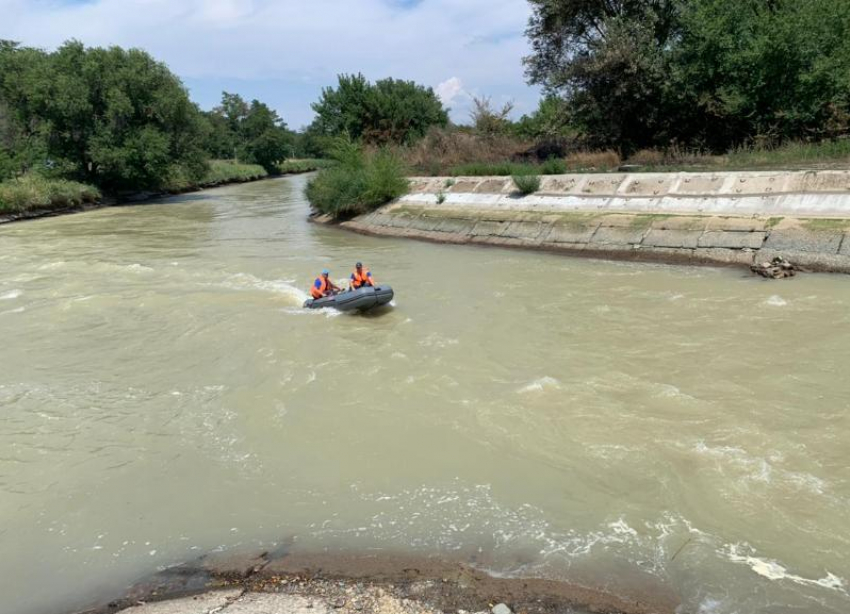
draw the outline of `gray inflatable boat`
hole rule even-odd
[[[354,311],[363,312],[386,305],[394,298],[394,292],[390,286],[384,285],[376,287],[365,287],[355,290],[346,291],[336,295],[317,299],[310,299],[305,302],[304,307],[311,309],[333,308],[343,312]]]

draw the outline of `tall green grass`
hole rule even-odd
[[[338,141],[332,155],[337,163],[320,171],[318,175],[309,182],[306,191],[306,195],[314,209],[321,213],[329,215],[336,219],[344,219],[373,210],[405,194],[409,188],[405,167],[397,155],[386,149],[370,153],[364,152],[362,148],[349,141]]]
[[[726,157],[728,167],[745,169],[750,168],[778,167],[797,168],[820,164],[841,163],[850,163],[850,139],[838,139],[814,143],[792,142],[776,147],[741,147],[729,152]]]
[[[0,213],[21,213],[32,211],[59,209],[72,209],[87,203],[93,203],[101,197],[100,191],[94,187],[76,182],[59,179],[50,179],[37,174],[28,174],[21,177],[5,181],[0,184]]]
[[[241,182],[257,180],[268,176],[268,172],[260,165],[246,164],[228,160],[212,160],[209,164],[209,170],[205,176],[201,181],[201,185],[205,186],[236,182]]]
[[[288,160],[278,164],[278,169],[281,174],[295,174],[311,172],[323,169],[333,165],[335,161],[324,159],[302,159],[300,160]]]
[[[540,190],[541,184],[540,176],[536,175],[527,174],[525,175],[513,175],[512,179],[520,194],[525,195],[530,195]]]
[[[169,171],[169,176],[164,180],[162,188],[166,191],[175,193],[184,192],[221,185],[251,181],[267,177],[267,171],[260,165],[245,164],[230,160],[211,160],[208,164],[207,172],[200,178],[192,178],[187,170],[179,166],[173,166]]]

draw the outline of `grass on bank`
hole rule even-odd
[[[77,182],[59,179],[50,179],[34,173],[17,178],[10,179],[0,183],[0,214],[13,214],[44,210],[72,208],[97,201],[101,195],[97,188]]]
[[[324,159],[295,159],[282,162],[278,165],[280,174],[297,174],[317,171],[333,165],[335,161]]]
[[[619,171],[642,172],[788,170],[847,168],[850,164],[850,138],[813,143],[792,142],[779,146],[742,146],[724,155],[716,155],[697,150],[679,148],[675,146],[665,149],[640,150],[623,159],[616,151],[611,150],[574,152],[562,158],[554,157],[542,162],[515,161],[525,156],[518,152],[503,160],[488,159],[493,152],[483,149],[481,161],[472,161],[447,166],[435,161],[429,165],[413,165],[414,172],[425,171],[425,175],[474,176],[551,175],[575,172],[614,172]],[[417,153],[422,159],[429,159],[428,154],[420,149]],[[438,151],[431,156],[436,160],[442,159],[443,154]]]
[[[190,175],[183,167],[178,166],[172,167],[168,176],[163,183],[162,189],[167,192],[176,193],[186,192],[198,189],[233,183],[252,181],[268,176],[267,171],[261,166],[241,163],[231,160],[210,160],[205,175],[199,179]]]
[[[540,190],[541,184],[541,178],[537,175],[525,174],[527,175],[513,175],[512,179],[519,193],[524,196],[532,194]]]
[[[165,183],[164,190],[171,192],[183,192],[233,183],[249,182],[264,178],[269,176],[269,172],[259,165],[242,163],[235,160],[211,160],[208,164],[208,169],[205,175],[199,180],[193,180],[180,166],[172,169],[171,175]],[[325,168],[331,165],[332,161],[320,159],[286,160],[277,165],[277,171],[272,175],[285,175],[311,172]]]
[[[396,154],[387,149],[371,152],[367,152],[357,145],[348,141],[341,141],[336,144],[333,154],[336,163],[320,171],[318,175],[309,182],[306,191],[306,196],[315,210],[337,219],[344,219],[373,210],[407,193],[409,185],[404,164]]]

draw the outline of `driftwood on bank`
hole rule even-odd
[[[763,277],[770,279],[780,279],[793,277],[797,274],[798,270],[794,265],[782,257],[775,257],[771,262],[764,262],[751,266],[751,270],[755,273]]]

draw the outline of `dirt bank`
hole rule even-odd
[[[601,590],[553,580],[496,578],[464,563],[424,557],[349,553],[323,554],[249,553],[211,554],[192,563],[170,568],[132,587],[123,597],[87,610],[80,614],[110,614],[121,611],[137,614],[188,614],[216,612],[231,614],[261,614],[307,612],[315,614],[337,611],[341,614],[411,614],[473,612],[488,612],[498,604],[506,604],[511,612],[548,614],[574,612],[621,614],[674,614],[678,601],[675,596],[655,587],[643,594],[623,596]],[[503,607],[496,614],[509,614]]]

